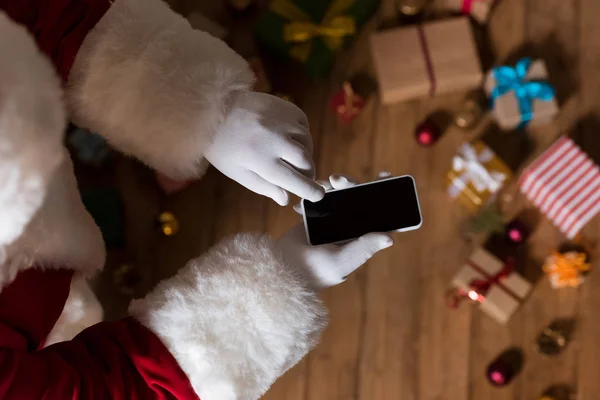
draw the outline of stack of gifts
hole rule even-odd
[[[478,212],[483,206],[491,203],[504,184],[510,179],[512,172],[508,166],[490,147],[480,140],[476,140],[470,143],[464,143],[452,160],[452,167],[447,176],[448,186],[448,192],[451,198],[456,199],[469,210],[474,213]]]
[[[421,97],[475,88],[481,84],[482,76],[480,62],[470,24],[466,16],[453,19],[440,21],[407,27],[403,27],[376,33],[371,36],[371,51],[381,95],[381,100],[385,105]]]
[[[445,0],[445,6],[449,9],[467,15],[471,15],[475,20],[481,24],[485,24],[488,20],[492,9],[497,1],[495,0]]]
[[[519,181],[520,191],[570,239],[574,238],[587,222],[600,212],[600,169],[568,136],[563,136],[547,150],[528,167],[524,171]]]
[[[273,0],[268,10],[259,21],[256,29],[257,39],[262,46],[274,54],[283,58],[290,58],[303,64],[309,76],[316,78],[325,76],[332,68],[335,57],[335,53],[350,44],[360,29],[377,9],[379,4],[379,0],[325,0],[321,1],[305,0]]]
[[[514,265],[512,261],[503,262],[483,248],[478,248],[471,256],[463,267],[452,280],[453,291],[452,296],[452,306],[457,306],[461,299],[469,299],[480,303],[480,308],[494,319],[503,324],[509,320],[530,292],[532,285],[514,270]]]
[[[528,58],[523,58],[514,66],[500,66],[492,69],[488,74],[485,80],[485,90],[490,100],[493,115],[501,128],[507,130],[518,129],[530,124],[543,124],[551,121],[559,111],[553,87],[547,82],[548,74],[545,64],[542,60],[533,61]]]

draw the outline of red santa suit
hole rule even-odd
[[[264,235],[241,234],[225,240],[198,259],[191,260],[175,277],[162,282],[147,296],[130,304],[130,317],[117,322],[104,322],[90,327],[71,340],[42,347],[62,311],[74,277],[92,276],[105,263],[101,235],[79,200],[70,162],[60,142],[66,117],[62,108],[46,105],[62,103],[59,85],[22,26],[27,29],[63,79],[66,109],[75,123],[104,135],[114,147],[135,156],[157,170],[175,178],[196,178],[207,162],[201,157],[223,119],[232,93],[250,89],[254,77],[244,60],[219,40],[193,29],[159,0],[0,0],[0,209],[0,399],[187,399],[218,400],[259,398],[280,375],[300,360],[314,345],[324,325],[325,312],[314,291],[309,289],[305,277],[289,265],[273,240]]]

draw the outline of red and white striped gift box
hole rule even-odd
[[[600,168],[570,139],[566,136],[562,136],[524,171],[519,182],[521,191],[570,239],[574,238],[581,228],[600,211]]]

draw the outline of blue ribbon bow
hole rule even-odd
[[[493,73],[496,80],[496,86],[491,94],[491,106],[493,107],[496,100],[510,91],[514,91],[518,101],[521,117],[521,122],[518,128],[522,128],[528,124],[533,118],[533,100],[550,101],[555,97],[555,90],[550,84],[544,81],[530,81],[526,80],[527,73],[532,62],[530,58],[523,58],[517,62],[516,67],[504,66],[497,67],[493,69]]]

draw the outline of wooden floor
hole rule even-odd
[[[474,308],[447,309],[443,298],[451,278],[477,243],[466,243],[460,231],[468,214],[446,197],[445,178],[452,156],[460,143],[487,129],[486,122],[475,132],[466,133],[452,128],[432,150],[418,147],[413,138],[414,126],[431,111],[438,109],[453,110],[465,93],[385,107],[373,97],[363,115],[350,127],[340,127],[326,105],[331,94],[352,71],[370,67],[365,33],[351,50],[342,56],[329,81],[311,85],[307,92],[299,94],[298,103],[310,118],[320,179],[332,173],[346,173],[363,180],[373,179],[381,169],[415,176],[425,222],[419,231],[395,235],[395,246],[378,255],[343,284],[322,293],[332,318],[318,348],[274,385],[265,398],[276,400],[328,400],[345,399],[454,400],[537,399],[546,387],[562,383],[576,387],[579,400],[600,400],[600,273],[594,271],[580,290],[553,291],[545,279],[538,281],[530,298],[505,328]],[[563,104],[559,119],[550,126],[529,131],[536,143],[536,155],[562,132],[598,138],[600,127],[595,118],[600,116],[600,0],[501,0],[489,27],[489,43],[484,53],[487,63],[503,60],[528,47],[547,58]],[[151,177],[125,167],[121,176],[136,175],[137,183],[126,190],[148,195],[144,204],[128,204],[129,227],[138,262],[146,268],[147,286],[171,274],[188,260],[225,236],[240,231],[260,231],[278,235],[301,221],[291,208],[282,208],[212,171],[201,182],[171,198],[159,198],[150,191]],[[576,318],[575,338],[564,353],[554,358],[538,355],[533,348],[535,337],[544,326],[556,318]],[[510,386],[500,389],[491,387],[483,376],[486,365],[500,352],[515,345],[525,353],[524,369]],[[539,262],[562,240],[558,232],[544,219],[531,240],[531,256]],[[182,220],[182,231],[175,239],[156,238],[151,220],[161,208],[176,212]],[[379,17],[365,31],[394,15],[394,0],[383,0]],[[596,218],[582,232],[594,244],[600,235],[600,219]],[[113,294],[102,299],[110,305],[124,300]],[[525,204],[518,198],[508,212],[515,213]],[[186,12],[195,6],[194,0],[187,0],[182,7]]]

